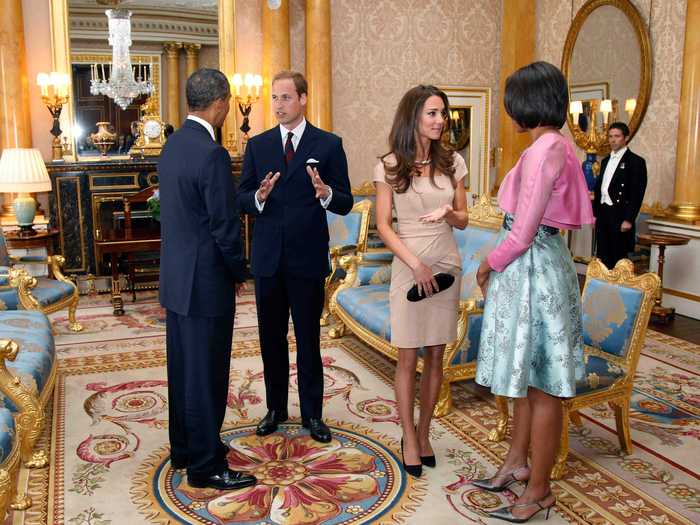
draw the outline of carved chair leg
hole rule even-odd
[[[631,438],[629,415],[629,406],[630,400],[628,396],[623,399],[618,399],[609,403],[610,407],[615,411],[616,427],[619,441],[621,449],[627,454],[631,454],[633,449]]]
[[[346,331],[346,326],[342,321],[338,321],[338,323],[328,331],[330,338],[335,339],[341,338],[345,335]]]
[[[77,323],[76,315],[79,299],[77,292],[76,292],[68,308],[69,326],[70,330],[74,332],[79,332],[83,330],[83,326],[78,322]]]
[[[497,424],[495,428],[490,431],[488,439],[491,441],[496,442],[502,441],[505,437],[509,415],[508,404],[508,398],[501,396],[494,396],[499,414]]]
[[[581,416],[578,410],[576,410],[570,412],[570,418],[571,422],[575,424],[576,426],[581,427],[583,424],[581,417]]]
[[[561,479],[566,470],[566,461],[569,449],[569,411],[567,407],[563,406],[562,409],[562,425],[559,449],[555,459],[555,463],[550,476],[552,480],[557,480]]]
[[[451,412],[452,406],[452,398],[449,378],[445,378],[442,382],[438,399],[433,412],[434,417],[439,418],[446,416]]]

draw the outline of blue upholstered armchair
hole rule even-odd
[[[329,262],[331,270],[325,284],[325,297],[324,308],[321,320],[321,325],[326,327],[330,314],[328,306],[330,297],[345,276],[345,272],[338,263],[340,258],[344,255],[362,253],[366,252],[366,247],[372,203],[366,198],[355,203],[350,213],[344,216],[337,215],[330,212],[326,213],[329,232]]]
[[[83,329],[76,319],[76,313],[79,297],[76,285],[61,272],[65,257],[58,255],[43,257],[30,256],[17,258],[9,257],[4,236],[0,232],[0,310],[16,310],[21,309],[42,311],[45,315],[67,308],[70,329],[77,332]],[[47,267],[49,277],[32,277],[22,268],[15,265],[43,265]]]
[[[568,453],[568,426],[570,418],[577,425],[583,424],[577,410],[607,401],[615,413],[618,437],[622,450],[628,454],[632,451],[629,421],[630,400],[637,366],[655,296],[660,285],[660,278],[652,272],[635,277],[633,263],[627,259],[620,260],[613,270],[608,270],[599,259],[593,259],[588,267],[585,286],[582,297],[584,342],[585,376],[578,384],[576,397],[562,400],[563,410],[563,427],[558,455],[552,474],[552,479],[560,479],[565,471],[565,463]],[[507,417],[507,405],[504,398],[500,398],[498,404],[500,412]],[[502,439],[505,434],[505,428],[496,439]]]

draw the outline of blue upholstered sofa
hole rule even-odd
[[[436,409],[436,416],[446,415],[451,409],[450,382],[474,378],[480,333],[483,299],[475,280],[475,274],[481,260],[494,246],[502,221],[500,210],[493,206],[489,197],[485,195],[469,211],[469,226],[464,230],[454,230],[462,261],[462,285],[459,308],[454,312],[458,319],[458,339],[446,347],[444,359],[444,379]],[[348,275],[331,298],[330,307],[332,313],[340,323],[330,330],[331,337],[340,337],[349,331],[372,347],[396,361],[398,349],[390,344],[389,297],[389,286],[391,275],[391,265],[384,263],[377,263],[375,259],[368,259],[365,255],[347,256],[340,260]],[[422,371],[422,361],[419,357],[418,369]]]
[[[50,323],[46,315],[39,311],[29,310],[0,311],[0,522],[4,517],[8,507],[19,510],[27,508],[32,502],[27,496],[17,494],[17,476],[21,465],[31,468],[44,467],[49,463],[45,453],[33,451],[35,444],[46,422],[45,407],[52,395],[56,370],[55,347]]]

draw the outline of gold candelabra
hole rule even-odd
[[[250,73],[243,75],[239,73],[235,73],[230,81],[233,87],[233,98],[243,118],[243,122],[239,128],[243,134],[242,139],[241,150],[244,151],[249,137],[248,133],[250,129],[249,121],[252,105],[260,99],[260,91],[263,84],[261,75],[254,75]],[[246,94],[242,95],[242,90],[245,90]]]
[[[41,90],[41,97],[42,101],[47,107],[53,119],[53,125],[50,132],[54,137],[52,144],[52,160],[63,160],[63,148],[60,136],[62,132],[59,120],[63,105],[68,102],[68,89],[70,82],[69,76],[64,73],[52,72],[50,73],[39,73],[37,77],[37,83]]]
[[[609,153],[608,133],[610,123],[617,121],[618,109],[618,103],[616,99],[605,99],[601,100],[594,99],[585,101],[578,100],[570,102],[569,111],[572,118],[572,131],[576,144],[590,154],[603,155]],[[630,120],[636,108],[636,99],[627,99],[625,103],[625,109]],[[598,113],[602,113],[602,124],[598,126]],[[585,129],[582,128],[581,116],[585,119],[583,123]]]

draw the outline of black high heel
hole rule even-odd
[[[422,464],[414,465],[410,465],[406,464],[403,451],[403,438],[401,438],[401,450],[402,462],[404,470],[410,475],[418,479],[422,474]]]
[[[436,467],[436,459],[435,455],[430,455],[432,456],[420,456],[421,462],[421,464],[427,467],[434,468]],[[415,428],[417,434],[417,425]]]

